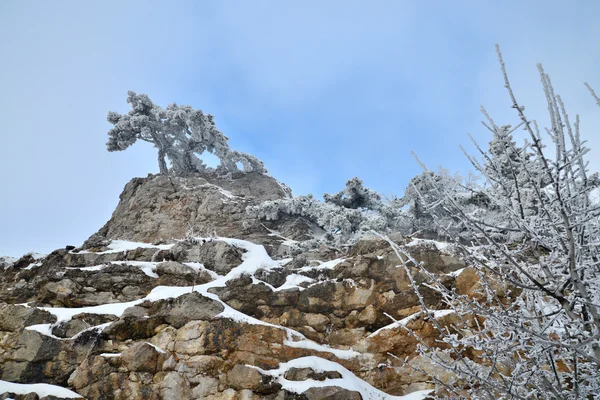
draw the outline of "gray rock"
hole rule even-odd
[[[155,335],[155,329],[161,325],[168,324],[176,328],[180,328],[190,321],[203,320],[211,320],[225,308],[217,302],[194,292],[172,299],[162,300],[154,302],[145,302],[140,305],[128,308],[118,320],[103,330],[103,334],[106,338],[120,340],[149,338]]]
[[[173,247],[172,252],[177,260],[184,262],[197,262],[201,263],[208,269],[216,272],[221,275],[225,275],[233,269],[242,263],[242,256],[244,251],[223,241],[217,240],[209,240],[196,244],[188,242],[180,242]]]
[[[52,332],[53,335],[63,338],[70,338],[85,330],[105,323],[114,321],[118,319],[116,316],[108,314],[92,314],[82,313],[74,316],[69,320],[61,323],[53,327]]]
[[[78,284],[69,279],[64,279],[57,282],[49,282],[42,288],[41,293],[42,301],[57,304],[55,303],[63,304],[68,306],[75,295],[83,288]]]
[[[127,286],[123,288],[121,292],[124,296],[129,297],[134,297],[141,293],[141,289],[137,286]]]
[[[146,372],[154,373],[158,371],[159,367],[163,361],[159,358],[166,358],[163,353],[159,352],[155,347],[145,342],[141,342],[135,344],[122,352],[121,358],[124,364],[129,371]]]
[[[190,275],[192,276],[197,274],[194,269],[178,262],[172,261],[166,261],[158,264],[156,268],[156,272],[159,276],[167,274],[170,275]]]
[[[16,331],[22,328],[33,325],[45,323],[52,323],[56,322],[56,317],[50,313],[36,308],[27,307],[18,305],[0,304],[0,331]]]
[[[330,386],[328,387],[312,388],[302,393],[306,398],[308,400],[362,400],[362,396],[357,392],[348,390],[340,387],[334,386]]]
[[[316,372],[311,368],[290,368],[285,372],[284,378],[293,381],[302,381],[310,379],[315,380],[322,381],[328,379],[339,379],[343,377],[339,372],[335,371]]]
[[[215,233],[224,237],[240,237],[249,238],[260,230],[248,231],[244,225],[246,206],[257,204],[263,201],[283,198],[288,195],[277,181],[271,177],[257,173],[233,174],[227,178],[219,178],[207,176],[197,176],[186,178],[157,175],[151,175],[146,178],[135,178],[126,185],[120,197],[120,201],[111,218],[104,227],[86,241],[83,248],[90,248],[108,238],[114,238],[151,243],[158,241],[185,237],[190,228],[200,236],[209,236]],[[262,228],[262,237],[267,235]]]

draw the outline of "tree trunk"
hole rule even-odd
[[[161,149],[158,153],[158,160],[160,172],[161,173],[159,174],[168,175],[168,168],[165,159],[165,151]]]

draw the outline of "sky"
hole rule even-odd
[[[0,2],[0,150],[0,255],[18,256],[30,251],[45,252],[68,245],[79,245],[109,219],[125,184],[132,178],[158,172],[155,149],[141,142],[122,152],[106,152],[107,111],[128,112],[127,90],[148,94],[157,105],[187,104],[214,115],[217,126],[229,138],[232,149],[250,153],[263,160],[271,175],[290,186],[296,195],[334,193],[342,189],[346,180],[356,176],[381,194],[401,196],[410,178],[422,171],[409,152],[413,151],[431,170],[440,166],[466,175],[470,168],[458,145],[471,149],[467,132],[485,147],[490,137],[481,122],[480,105],[484,105],[499,125],[517,122],[505,91],[493,44],[500,43],[515,92],[531,119],[547,122],[545,101],[535,63],[542,62],[571,115],[581,114],[583,137],[589,140],[591,170],[600,170],[600,136],[594,129],[600,125],[600,111],[584,87],[585,80],[600,91],[599,2],[595,1],[402,1],[226,1],[104,1],[100,2],[4,0]]]

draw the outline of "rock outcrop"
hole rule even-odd
[[[89,249],[100,246],[108,239],[119,239],[151,243],[181,238],[191,235],[207,237],[216,236],[245,239],[266,245],[269,250],[276,250],[283,240],[271,234],[268,226],[273,226],[273,222],[250,221],[246,215],[246,208],[264,201],[284,198],[290,195],[287,188],[270,176],[254,172],[233,174],[228,178],[216,178],[208,176],[179,177],[160,175],[150,175],[146,178],[135,178],[127,184],[120,197],[120,201],[111,218],[101,229],[87,240],[84,247]],[[307,230],[317,228],[301,218],[290,218],[289,221],[280,221],[277,226],[292,240],[306,237]]]
[[[433,386],[430,375],[451,383],[453,377],[416,356],[417,341],[403,326],[419,333],[427,344],[438,345],[431,317],[443,326],[450,326],[455,316],[444,308],[439,295],[422,284],[423,300],[436,315],[420,316],[419,300],[409,283],[406,268],[387,242],[375,238],[362,240],[348,249],[318,248],[288,257],[285,241],[300,240],[314,228],[306,220],[289,218],[267,224],[244,217],[246,205],[287,195],[280,185],[269,176],[248,174],[219,183],[200,178],[170,178],[162,175],[135,179],[128,184],[110,221],[81,248],[58,249],[41,260],[23,260],[6,265],[0,277],[0,379],[24,384],[44,383],[65,387],[88,399],[352,399],[391,398],[422,390],[422,399]],[[464,278],[456,271],[465,267],[450,246],[440,249],[431,241],[392,238],[448,286],[468,294],[478,286],[467,273]],[[428,374],[414,374],[399,360],[408,359]],[[426,280],[414,265],[406,266],[418,285]]]

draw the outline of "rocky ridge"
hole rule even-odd
[[[449,325],[456,316],[444,309],[438,294],[421,286],[427,307],[437,311],[428,317],[420,314],[419,300],[411,288],[403,262],[386,242],[373,236],[344,249],[325,247],[292,254],[290,244],[310,238],[319,228],[299,217],[267,222],[248,219],[243,212],[246,206],[289,195],[277,181],[265,175],[241,175],[220,183],[202,178],[172,178],[160,175],[134,179],[126,187],[111,220],[79,248],[58,249],[39,261],[26,257],[4,265],[0,280],[0,380],[22,384],[49,384],[69,389],[72,394],[57,393],[51,398],[79,396],[90,399],[362,399],[424,398],[432,387],[431,375],[450,383],[455,378],[415,355],[417,342],[402,326],[420,333],[428,344],[436,344],[437,335],[430,318]],[[478,281],[449,244],[399,237],[391,237],[430,271],[461,293],[470,294]],[[13,398],[37,398],[14,386],[1,386]],[[407,264],[418,284],[425,280],[416,269]],[[406,359],[424,373],[417,373],[401,361]]]

